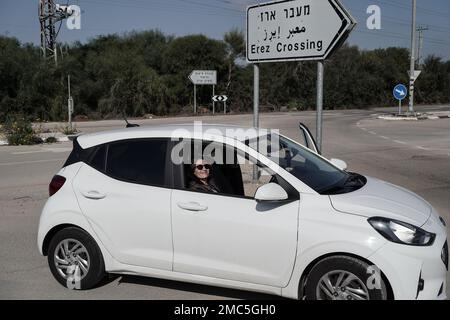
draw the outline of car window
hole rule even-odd
[[[342,189],[349,177],[348,173],[339,169],[328,162],[315,153],[293,141],[281,135],[269,135],[265,138],[269,147],[267,151],[259,151],[262,152],[267,152],[269,158],[278,164],[282,168],[290,173],[316,191],[321,194],[327,194],[330,192],[336,192],[336,188]],[[250,147],[255,148],[255,142],[248,139],[245,143]]]
[[[220,143],[207,141],[200,142],[196,141],[188,141],[183,148],[179,147],[177,153],[183,160],[182,166],[184,182],[181,188],[191,191],[208,192],[216,194],[242,197],[249,198],[253,198],[257,189],[261,186],[271,182],[280,184],[288,193],[291,198],[298,198],[298,192],[293,188],[283,179],[266,167],[254,160],[243,152],[235,148]],[[195,163],[199,158],[204,160],[210,167],[207,173],[207,178],[199,179]],[[186,151],[190,154],[186,156]]]
[[[89,165],[98,170],[102,172],[106,171],[105,170],[106,156],[107,149],[107,145],[106,144],[104,145],[98,146],[94,152],[92,157],[88,163]]]
[[[164,139],[147,139],[143,140],[130,140],[112,143],[108,146],[106,169],[106,173],[112,177],[123,181],[148,185],[161,186],[166,186],[166,161],[167,141]]]
[[[246,197],[254,197],[257,189],[265,184],[270,183],[274,174],[270,173],[269,169],[256,164],[250,160],[245,161],[241,155],[238,155],[240,169],[242,176],[243,183],[244,193]]]

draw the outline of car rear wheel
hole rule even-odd
[[[58,232],[50,242],[48,254],[48,261],[51,272],[57,281],[64,286],[70,289],[83,290],[92,288],[96,285],[103,279],[105,275],[103,258],[100,250],[94,239],[84,231],[77,228],[67,228]]]
[[[383,300],[387,299],[387,294],[386,285],[378,269],[361,260],[352,257],[344,256],[335,256],[326,258],[317,263],[312,269],[309,274],[306,281],[305,292],[307,300]]]

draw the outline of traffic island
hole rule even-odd
[[[450,112],[437,112],[433,113],[413,113],[397,114],[397,113],[382,115],[377,115],[377,119],[393,121],[407,121],[430,120],[434,120],[445,119],[450,118]]]

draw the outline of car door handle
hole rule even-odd
[[[190,202],[186,203],[177,203],[178,207],[185,210],[198,212],[201,211],[205,211],[209,208],[206,206],[200,205],[199,203],[195,202]]]
[[[96,200],[105,198],[106,196],[106,194],[101,193],[98,191],[94,190],[90,190],[88,191],[82,192],[83,196],[89,199],[96,199]]]

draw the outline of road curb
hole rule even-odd
[[[446,119],[450,118],[450,115],[428,115],[408,116],[387,115],[379,115],[378,114],[377,119],[392,121],[414,121],[429,120],[433,120]]]

